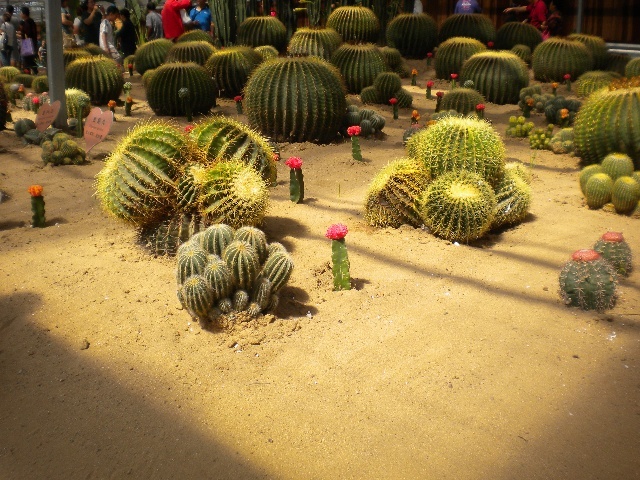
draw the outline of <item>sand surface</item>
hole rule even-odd
[[[527,141],[504,136],[509,116],[519,114],[516,106],[487,104],[486,115],[506,141],[508,159],[533,166],[534,199],[529,218],[518,226],[493,233],[474,245],[456,245],[416,228],[373,229],[362,220],[362,201],[370,180],[389,161],[403,156],[402,133],[410,124],[411,109],[402,109],[396,121],[389,106],[372,107],[386,117],[385,138],[361,140],[364,163],[353,162],[349,141],[320,146],[308,143],[280,145],[283,159],[296,154],[304,159],[306,203],[298,205],[289,202],[288,169],[281,161],[264,228],[270,241],[281,241],[292,253],[296,267],[275,314],[222,331],[208,332],[192,321],[177,300],[173,258],[155,258],[137,246],[135,229],[105,215],[94,196],[93,182],[106,156],[137,121],[151,116],[138,75],[133,77],[134,117],[125,118],[121,107],[108,139],[94,148],[86,166],[43,167],[39,147],[23,145],[10,130],[0,133],[0,189],[7,193],[0,210],[0,479],[208,478],[233,479],[638,479],[640,470],[640,219],[587,209],[577,183],[578,159],[540,150],[533,160]],[[621,281],[616,307],[603,315],[565,307],[558,294],[558,273],[573,251],[590,247],[607,230],[622,231],[636,254],[632,276]],[[336,221],[349,225],[347,242],[355,290],[333,293],[329,266],[331,247],[323,232]],[[48,227],[32,229],[28,188],[32,183],[44,186]],[[426,118],[436,103],[425,99],[423,85],[434,73],[415,61],[420,88],[404,84],[414,95],[414,107]],[[215,111],[236,117],[233,100],[219,100]],[[544,116],[532,115],[535,126],[545,126]],[[14,118],[34,115],[14,108]],[[448,82],[438,82],[434,90],[449,88]]]

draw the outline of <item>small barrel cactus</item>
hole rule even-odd
[[[334,29],[339,33],[345,42],[373,42],[377,41],[380,29],[380,23],[376,15],[371,9],[361,6],[343,6],[335,9],[328,18],[327,23],[327,27]]]
[[[600,91],[593,94],[587,99],[576,116],[574,123],[575,146],[577,155],[581,157],[585,164],[599,163],[608,153],[615,152],[625,153],[633,159],[636,170],[640,170],[640,144],[637,140],[640,136],[640,121],[630,121],[635,112],[640,111],[640,87],[610,91]]]
[[[293,262],[289,254],[284,250],[276,250],[269,253],[260,273],[260,277],[267,279],[270,283],[272,293],[276,293],[284,286],[290,277],[293,267]]]
[[[216,103],[217,86],[204,67],[193,63],[167,63],[156,69],[153,76],[148,84],[147,93],[147,99],[150,107],[158,115],[180,116],[189,114],[186,108],[190,107],[192,113],[207,113]],[[188,89],[188,99],[180,98],[179,91],[183,88]]]
[[[334,139],[341,126],[346,107],[346,94],[340,74],[331,64],[315,57],[307,58],[281,58],[272,60],[261,65],[254,71],[245,88],[245,106],[250,125],[276,141],[302,142],[307,141],[325,143]]]
[[[370,225],[376,227],[388,227],[397,228],[404,224],[419,227],[422,221],[417,209],[417,200],[430,182],[430,177],[429,173],[422,163],[414,160],[404,159],[394,161],[386,166],[375,176],[366,193],[364,205],[364,220]]]
[[[402,79],[403,78],[408,78],[410,71],[404,62],[399,50],[391,47],[386,46],[378,49],[382,55],[389,70],[400,75]]]
[[[138,231],[139,243],[146,248],[151,253],[155,255],[167,255],[172,256],[176,254],[178,248],[195,234],[203,230],[205,226],[202,222],[200,216],[191,214],[177,213],[163,220],[151,223]]]
[[[587,47],[581,42],[552,37],[538,46],[533,53],[531,65],[534,73],[534,79],[542,81],[554,81],[559,82],[563,81],[566,74],[570,75],[572,79],[576,79],[584,73],[593,69],[593,59]]]
[[[532,200],[532,189],[528,183],[523,179],[522,174],[513,168],[505,168],[505,175],[495,188],[495,192],[497,204],[495,218],[492,225],[492,229],[508,225],[513,225],[522,222],[528,214]]]
[[[393,97],[396,92],[402,88],[402,80],[396,73],[390,72],[381,72],[375,79],[372,86],[376,91],[379,99],[384,99],[383,102],[387,103],[389,99]]]
[[[234,241],[243,241],[249,243],[257,253],[260,263],[264,263],[268,255],[266,236],[263,231],[255,227],[245,226],[238,229],[234,234]]]
[[[533,52],[542,41],[542,36],[540,31],[535,27],[527,23],[513,22],[507,22],[497,30],[496,35],[495,48],[501,50],[511,50],[514,46],[519,44],[528,46]]]
[[[336,50],[332,56],[331,62],[339,69],[345,81],[348,91],[352,93],[359,93],[364,88],[372,85],[376,77],[382,72],[388,70],[384,58],[377,47],[372,44],[360,44],[356,45],[344,44]]]
[[[20,74],[20,70],[13,66],[2,66],[0,69],[0,80],[4,83],[12,83],[15,77]]]
[[[616,179],[613,185],[611,195],[611,201],[615,208],[616,212],[625,214],[630,213],[635,209],[640,199],[640,185],[632,176],[624,176]]]
[[[329,61],[334,51],[339,47],[342,42],[342,38],[338,32],[331,28],[320,29],[300,28],[292,36],[287,47],[287,51],[290,56],[314,56]]]
[[[480,238],[489,230],[494,220],[496,207],[496,197],[492,188],[482,177],[472,172],[461,170],[447,173],[441,176],[429,185],[420,202],[420,212],[423,220],[433,234],[451,241],[467,243]]]
[[[156,39],[142,44],[136,51],[134,59],[134,64],[137,72],[142,75],[149,70],[155,69],[162,65],[169,51],[174,44],[169,39]]]
[[[65,76],[66,87],[79,89],[87,93],[90,97],[93,104],[102,105],[106,105],[110,100],[114,100],[118,98],[122,92],[124,81],[123,75],[115,61],[103,56],[92,56],[79,58],[67,66]]]
[[[231,271],[225,261],[221,259],[218,255],[209,255],[207,262],[202,275],[213,292],[214,301],[219,301],[230,297],[234,287],[234,280]]]
[[[609,52],[607,56],[607,63],[606,70],[618,73],[620,75],[625,75],[626,65],[631,61],[631,57],[628,54],[620,53]]]
[[[398,15],[392,19],[387,26],[386,31],[386,35],[387,43],[390,47],[398,49],[403,57],[407,58],[422,59],[437,46],[438,42],[437,33],[437,25],[434,19],[429,15],[424,13],[418,14],[403,13]]]
[[[559,277],[560,293],[566,305],[578,307],[584,310],[594,310],[602,312],[613,307],[615,303],[617,279],[614,269],[609,262],[602,258],[600,254],[594,250],[579,250],[573,253],[572,258],[562,269]]]
[[[609,176],[604,173],[596,173],[589,178],[585,186],[585,195],[588,206],[593,209],[598,209],[602,207],[611,200],[613,185],[613,181]]]
[[[377,104],[386,103],[373,86],[369,86],[362,89],[360,93],[360,97],[363,104],[367,105],[368,104]]]
[[[276,179],[277,171],[274,157],[275,153],[268,140],[244,124],[227,117],[219,116],[214,116],[196,125],[190,134],[200,148],[204,150],[209,159],[215,162],[229,159],[241,161],[255,168],[266,182],[273,184]]]
[[[274,47],[270,45],[259,46],[254,48],[255,51],[261,55],[263,62],[272,58],[278,58],[279,54],[278,50]]]
[[[518,44],[511,48],[511,52],[515,54],[520,58],[527,64],[530,64],[532,59],[532,52],[530,48],[526,45]]]
[[[632,59],[626,64],[625,69],[625,77],[630,78],[640,76],[640,56]]]
[[[215,41],[208,33],[200,29],[194,29],[185,32],[176,39],[176,43],[193,42],[197,42],[204,41],[214,45]]]
[[[613,80],[620,77],[617,73],[605,71],[590,71],[581,75],[576,82],[576,92],[579,97],[587,97],[593,92],[609,86]]]
[[[26,74],[22,74],[16,75],[13,79],[11,83],[23,84],[25,88],[32,88],[32,84],[35,77],[35,76],[30,74]]]
[[[39,94],[41,93],[48,92],[49,90],[48,78],[47,75],[38,75],[33,79],[31,88],[35,91],[33,92]],[[68,87],[71,86],[67,84]]]
[[[489,51],[478,53],[469,58],[464,64],[461,71],[461,81],[472,80],[477,90],[485,97],[488,102],[500,104],[518,103],[521,89],[529,85],[529,74],[526,64],[516,55],[510,52],[500,52]]]
[[[204,66],[208,59],[214,54],[216,50],[211,43],[204,41],[189,41],[191,42],[176,43],[169,49],[163,63],[173,63],[171,62],[187,63],[192,62]]]
[[[84,117],[88,116],[91,108],[90,103],[91,100],[88,94],[81,90],[73,88],[65,89],[65,95],[67,110],[67,116],[70,118],[78,118],[80,114]]]
[[[91,54],[85,50],[80,48],[74,48],[70,49],[63,49],[63,59],[65,68],[73,61],[79,58],[92,56]]]
[[[90,53],[93,56],[97,56],[104,55],[105,51],[97,45],[92,43],[88,43],[90,44],[84,44],[83,49]]]
[[[442,99],[441,105],[441,109],[446,110],[455,110],[464,115],[475,111],[476,105],[485,103],[484,97],[474,89],[462,88],[457,88],[446,93]]]
[[[223,250],[222,259],[225,261],[233,276],[235,285],[239,288],[246,291],[250,290],[260,270],[260,263],[258,253],[248,242],[239,240],[234,240]]]
[[[103,168],[97,176],[96,194],[107,212],[126,221],[142,226],[153,224],[163,218],[173,207],[176,184],[175,179],[180,166],[190,160],[188,156],[183,155],[187,139],[179,130],[170,123],[156,121],[138,124],[127,136],[122,139],[113,152],[107,159]]]
[[[194,275],[186,279],[180,287],[178,291],[178,298],[186,310],[195,318],[206,318],[209,312],[214,305],[213,292],[202,275]]]
[[[593,35],[579,33],[575,33],[567,36],[567,40],[577,41],[585,45],[592,56],[593,62],[593,70],[604,70],[607,66],[608,48],[606,42],[600,37]]]
[[[504,170],[505,146],[497,133],[488,123],[474,119],[450,116],[440,120],[435,124],[411,137],[407,143],[408,157],[422,161],[429,172],[435,178],[442,174],[452,171],[467,170],[477,173],[492,185],[497,185],[502,178]]]
[[[617,274],[628,277],[632,269],[632,253],[628,244],[624,239],[623,234],[619,232],[606,232],[595,244],[593,248],[598,253],[613,266]]]
[[[261,55],[253,49],[249,47],[229,47],[221,50],[210,56],[205,65],[206,70],[215,81],[223,97],[232,98],[241,94],[249,76],[258,65],[263,61]]]
[[[238,26],[237,33],[237,44],[246,46],[255,47],[266,45],[271,45],[279,51],[283,51],[287,43],[287,28],[277,17],[265,16],[248,17]]]
[[[449,80],[452,73],[459,74],[465,61],[475,54],[486,50],[486,47],[479,41],[473,38],[457,37],[452,37],[442,43],[438,48],[435,58],[435,69],[437,78]]]
[[[621,153],[610,153],[601,162],[602,171],[608,175],[614,181],[623,176],[632,176],[634,169],[634,164],[632,159],[628,155]]]
[[[176,277],[179,284],[182,284],[189,276],[203,274],[207,261],[207,252],[203,249],[201,245],[195,242],[188,242],[182,244],[177,251],[177,264]]]
[[[600,164],[593,164],[587,166],[581,170],[579,177],[579,182],[582,193],[586,196],[586,185],[589,179],[594,175],[598,173],[604,173]]]
[[[213,224],[203,231],[202,234],[197,237],[199,242],[204,249],[210,254],[221,256],[225,248],[233,241],[235,232],[229,225],[223,224]]]
[[[448,17],[441,23],[439,34],[439,41],[442,43],[454,37],[465,37],[474,39],[485,45],[489,42],[495,41],[496,31],[493,21],[487,16],[479,14],[455,14]]]

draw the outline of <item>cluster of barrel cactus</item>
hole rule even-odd
[[[360,109],[355,105],[349,105],[345,116],[344,129],[345,132],[348,127],[355,126],[360,126],[361,130],[360,136],[367,137],[381,132],[385,125],[385,118],[381,115],[370,109]]]
[[[276,242],[268,244],[264,232],[254,227],[242,227],[235,230],[227,224],[215,224],[193,236],[179,247],[176,257],[177,263],[176,275],[178,287],[177,297],[187,312],[204,326],[212,321],[222,324],[220,317],[224,315],[227,320],[233,320],[234,316],[243,312],[251,317],[276,308],[279,300],[279,292],[289,279],[294,265],[291,257],[282,244]]]
[[[363,88],[360,94],[362,102],[366,104],[389,104],[390,98],[396,98],[398,108],[406,108],[411,106],[413,99],[412,95],[402,87],[401,79],[398,74],[391,72],[382,72],[374,80],[373,85]]]
[[[621,153],[611,153],[604,158],[600,164],[587,165],[580,173],[580,186],[589,207],[595,209],[601,208],[610,202],[617,213],[627,214],[633,212],[638,206],[640,198],[640,172],[634,172],[634,163],[628,155]]]
[[[43,141],[41,145],[42,149],[41,157],[45,165],[49,164],[54,165],[69,165],[73,164],[78,165],[86,162],[86,151],[78,145],[76,141],[64,133],[61,132],[54,135],[52,139]]]
[[[529,140],[530,148],[536,150],[548,150],[553,134],[554,124],[548,124],[546,128],[535,128],[529,132]]]

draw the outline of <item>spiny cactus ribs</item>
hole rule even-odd
[[[278,293],[290,277],[293,267],[293,260],[280,243],[267,244],[266,237],[261,230],[251,227],[244,227],[234,231],[230,226],[223,224],[215,224],[193,237],[179,248],[177,255],[177,266],[176,275],[178,286],[178,299],[191,316],[197,319],[205,326],[212,320],[220,322],[222,314],[232,321],[238,313],[244,312],[252,317],[266,311],[275,309],[278,303]]]
[[[603,259],[599,253],[593,250],[578,250],[572,255],[572,259],[562,268],[559,279],[560,293],[566,305],[578,307],[584,310],[594,310],[602,312],[613,307],[615,303],[617,280],[615,271],[609,262]]]

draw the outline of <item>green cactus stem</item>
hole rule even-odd
[[[32,218],[32,226],[39,228],[44,228],[46,223],[45,214],[45,203],[44,199],[42,195],[31,196],[31,207],[33,215]]]
[[[258,253],[247,241],[235,240],[225,248],[222,257],[231,271],[235,280],[236,286],[243,290],[251,289],[252,285],[258,274],[260,267]]]
[[[572,255],[572,259],[562,269],[559,277],[560,293],[566,305],[579,307],[583,310],[594,310],[602,312],[613,307],[616,299],[616,289],[617,281],[614,269],[609,262],[602,258],[600,254],[593,250],[578,250]]]
[[[177,263],[176,278],[178,284],[183,284],[187,278],[193,275],[198,275],[203,273],[207,263],[207,252],[203,249],[199,243],[190,241],[181,245],[177,251]]]
[[[634,164],[632,158],[623,153],[610,153],[601,162],[602,171],[611,177],[615,182],[618,178],[632,175],[634,170]]]
[[[125,116],[130,117],[131,115],[131,113],[133,102],[134,101],[130,100],[130,97],[127,97],[126,101],[125,99]]]
[[[363,160],[362,156],[359,142],[359,138],[357,135],[353,135],[352,137],[351,135],[352,154],[352,158],[357,161],[361,161]]]
[[[345,242],[344,239],[332,240],[332,269],[334,280],[334,291],[347,290],[351,290],[350,271],[350,267],[347,249]]]
[[[593,249],[612,265],[618,274],[626,277],[629,276],[632,269],[632,253],[628,244],[624,239],[622,233],[618,232],[606,232],[595,244]]]
[[[221,256],[224,249],[234,240],[234,229],[225,224],[215,224],[208,227],[199,238],[204,249],[210,254]]]
[[[247,226],[237,229],[234,235],[234,240],[243,241],[248,242],[258,255],[259,262],[262,263],[267,259],[268,254],[268,250],[266,236],[263,231],[254,227]]]
[[[261,277],[269,280],[271,288],[271,293],[275,293],[279,291],[289,279],[294,266],[291,256],[284,250],[278,250],[270,253],[266,261],[260,274]]]
[[[301,168],[290,168],[290,200],[294,203],[303,203],[304,199],[304,178],[303,173]]]

